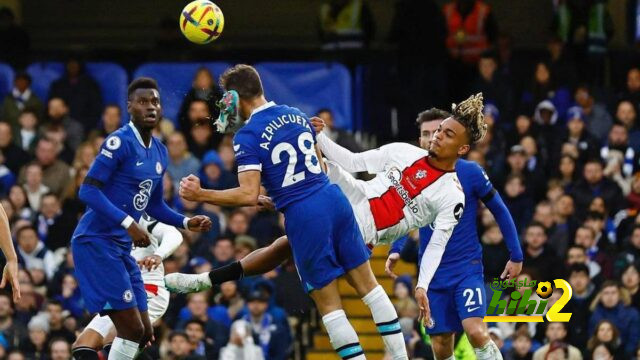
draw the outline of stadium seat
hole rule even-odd
[[[352,93],[352,83],[350,71],[343,65],[338,63],[260,63],[255,66],[262,78],[267,98],[276,102],[297,107],[310,116],[315,114],[320,108],[328,108],[333,111],[336,127],[351,130],[353,126]]]
[[[95,80],[98,84],[100,88],[104,104],[116,103],[122,108],[122,120],[125,121],[128,117],[126,110],[126,94],[128,82],[127,72],[119,65],[115,63],[103,62],[86,63],[86,70]],[[51,84],[53,82],[62,76],[64,72],[64,64],[60,62],[40,62],[31,64],[27,69],[33,80],[32,89],[40,98],[47,101]]]
[[[220,74],[230,66],[228,63],[216,62],[209,62],[205,63],[146,63],[140,66],[134,73],[133,78],[144,76],[148,76],[156,79],[160,88],[163,108],[164,116],[170,119],[177,125],[178,121],[177,116],[181,105],[184,98],[190,89],[194,75],[199,68],[204,67],[210,70],[214,75],[216,81]]]
[[[14,76],[15,75],[13,69],[8,65],[0,62],[0,103],[4,97],[11,92],[13,86]]]

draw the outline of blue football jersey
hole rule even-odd
[[[153,137],[149,147],[145,146],[137,130],[133,124],[129,123],[108,136],[103,143],[100,152],[88,173],[88,177],[100,180],[103,184],[101,191],[111,203],[138,221],[146,208],[152,193],[161,184],[168,161],[168,155],[166,147],[157,139]],[[80,220],[73,236],[74,240],[84,237],[106,237],[126,243],[131,241],[126,230],[119,224],[115,224],[89,207]],[[105,180],[99,169],[111,169],[111,175]]]
[[[430,288],[447,288],[450,284],[450,280],[456,278],[461,274],[466,274],[483,271],[482,260],[482,247],[477,234],[477,215],[478,201],[484,197],[492,191],[493,186],[484,170],[476,162],[460,159],[456,162],[455,169],[465,195],[465,206],[464,211],[448,242],[440,264],[430,284]],[[419,259],[421,259],[432,235],[433,231],[429,225],[420,229],[420,240]]]
[[[239,172],[254,170],[260,171],[263,185],[279,210],[294,202],[309,196],[325,186],[329,185],[328,177],[322,172],[315,150],[315,134],[306,115],[298,109],[283,105],[279,105],[269,102],[254,111],[246,125],[237,132],[234,138],[234,149]]]

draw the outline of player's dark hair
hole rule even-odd
[[[434,107],[430,109],[423,111],[418,114],[416,122],[419,128],[422,124],[422,123],[436,120],[443,120],[451,116],[449,112]]]
[[[129,84],[127,92],[129,98],[137,89],[152,89],[159,90],[158,85],[155,79],[148,77],[140,77],[135,79]]]
[[[482,93],[480,93],[471,96],[457,105],[455,104],[452,105],[452,117],[462,125],[464,126],[467,132],[469,141],[471,144],[476,143],[484,137],[488,129],[488,125],[484,122],[483,105],[483,98]]]
[[[581,263],[577,263],[569,266],[567,274],[570,277],[572,274],[577,273],[584,273],[588,277],[590,276],[589,271],[589,269],[587,265]]]
[[[186,329],[188,325],[192,324],[196,324],[200,326],[203,330],[204,332],[206,329],[206,325],[203,321],[194,318],[186,322],[184,328]]]
[[[219,81],[220,87],[226,91],[235,90],[241,99],[251,99],[263,95],[263,86],[259,75],[256,69],[250,65],[242,64],[238,64],[226,70],[221,76]]]

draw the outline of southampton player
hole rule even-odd
[[[201,201],[224,206],[241,206],[254,205],[258,202],[261,180],[279,211],[284,213],[286,230],[296,266],[302,282],[317,306],[335,351],[344,359],[365,359],[357,334],[343,311],[336,279],[344,275],[369,307],[381,333],[387,350],[394,359],[407,359],[404,341],[395,309],[384,290],[378,284],[369,264],[370,251],[365,245],[351,206],[339,187],[331,184],[321,168],[321,160],[317,155],[315,134],[306,116],[297,109],[266,101],[259,75],[252,66],[238,65],[224,72],[220,79],[221,86],[225,91],[221,121],[238,124],[245,118],[247,123],[234,136],[234,147],[239,174],[240,187],[222,191],[202,190],[197,177],[191,175],[180,182],[180,195],[188,200]]]
[[[139,224],[150,236],[150,245],[146,247],[136,247],[132,250],[131,254],[140,266],[145,290],[147,294],[147,299],[149,318],[152,325],[163,316],[169,306],[169,294],[164,284],[164,271],[163,260],[172,254],[183,242],[182,234],[175,228],[159,222],[145,214],[140,220]],[[115,330],[112,320],[107,316],[96,315],[78,337],[72,347],[76,351],[83,348],[92,351],[99,351],[104,347],[109,346],[115,337]]]
[[[496,192],[483,169],[475,162],[459,159],[455,166],[459,178],[465,193],[465,210],[448,243],[440,264],[429,287],[428,298],[432,306],[431,317],[435,323],[433,327],[425,329],[430,335],[433,349],[437,359],[452,359],[454,344],[454,333],[464,330],[475,350],[478,359],[489,359],[500,358],[499,353],[491,342],[486,324],[482,320],[486,313],[486,300],[484,289],[482,258],[482,247],[478,238],[476,225],[478,200],[482,201],[495,217],[510,253],[510,259],[502,274],[502,278],[515,279],[521,271],[523,258],[515,225],[500,195]],[[446,112],[435,108],[419,114],[417,120],[420,131],[420,146],[425,149],[429,148],[433,135],[442,121],[451,115]],[[426,250],[433,232],[430,226],[420,228],[420,243],[419,260],[425,254],[428,259],[431,255]],[[395,277],[392,273],[393,267],[399,258],[399,253],[405,243],[405,238],[394,243],[387,261],[387,272]]]
[[[130,122],[110,135],[104,142],[79,191],[79,197],[89,207],[79,222],[71,242],[78,283],[87,309],[91,312],[110,316],[118,333],[111,347],[109,359],[133,359],[140,348],[151,339],[153,331],[147,311],[147,297],[138,265],[131,255],[132,243],[138,247],[145,247],[150,245],[149,236],[136,222],[144,211],[159,221],[176,227],[187,228],[193,231],[207,231],[211,225],[210,219],[204,216],[187,218],[173,211],[163,200],[162,180],[168,161],[167,148],[150,134],[162,115],[158,88],[155,80],[148,78],[138,78],[128,86],[128,111],[131,116]],[[80,349],[73,354],[76,359],[97,359],[97,354],[87,349]]]

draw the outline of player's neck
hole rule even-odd
[[[455,168],[455,164],[457,160],[457,158],[453,159],[441,159],[437,158],[434,156],[429,156],[428,159],[429,164],[434,167],[441,170],[448,171],[453,171]]]
[[[246,105],[246,108],[248,112],[248,116],[249,118],[254,111],[254,110],[262,106],[267,103],[267,101],[263,94],[250,100],[244,100]]]
[[[140,136],[144,144],[144,146],[149,147],[151,142],[152,130],[139,127],[139,126],[134,123],[134,125]]]

